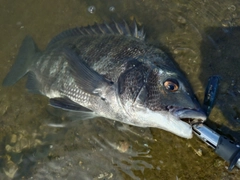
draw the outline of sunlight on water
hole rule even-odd
[[[96,10],[95,6],[89,6],[88,8],[88,12],[92,14],[96,11]]]

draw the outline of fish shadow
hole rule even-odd
[[[201,66],[200,80],[206,88],[208,78],[213,75],[218,75],[220,78],[220,82],[217,97],[216,95],[215,107],[218,108],[224,117],[224,122],[220,126],[214,123],[214,119],[208,120],[207,124],[214,129],[218,126],[217,130],[228,134],[234,137],[234,139],[240,141],[240,27],[231,27],[227,28],[219,27],[210,27],[205,30],[205,36],[202,41],[200,46],[201,52],[201,57],[202,61]],[[214,117],[210,115],[210,119],[216,117],[217,118],[219,117],[216,112]]]

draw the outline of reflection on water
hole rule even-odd
[[[80,176],[83,179],[124,179],[119,169],[132,179],[140,179],[131,171],[135,170],[143,172],[145,168],[153,168],[151,164],[147,163],[144,159],[152,157],[149,154],[150,150],[148,146],[148,141],[152,139],[149,129],[130,128],[130,127],[115,122],[102,119],[100,120],[95,119],[95,120],[84,121],[79,123],[73,121],[65,124],[73,127],[70,128],[65,128],[61,129],[50,138],[52,143],[49,147],[48,154],[35,165],[31,177],[34,179],[42,178],[47,179],[75,179]],[[142,160],[132,159],[135,157],[142,157]]]
[[[4,173],[9,177],[17,179],[23,177],[37,179],[75,179],[82,176],[82,179],[125,179],[119,170],[132,179],[139,179],[133,172],[133,170],[144,172],[145,167],[151,169],[154,167],[143,159],[152,158],[150,151],[149,142],[153,141],[151,133],[148,128],[140,128],[132,127],[116,122],[103,119],[88,120],[80,122],[75,119],[78,117],[77,113],[72,113],[66,112],[56,109],[49,108],[50,113],[59,116],[55,119],[51,119],[52,127],[48,126],[49,121],[45,120],[39,128],[41,129],[41,134],[29,134],[29,132],[19,132],[6,137],[6,142],[9,143],[5,147],[4,163],[2,164]],[[141,157],[141,159],[134,159],[134,157]],[[65,127],[59,128],[62,123]],[[53,122],[56,126],[56,128],[53,127]]]
[[[210,148],[195,138],[188,140],[179,138],[171,134],[158,129],[154,129],[131,127],[103,119],[97,119],[78,122],[74,114],[51,111],[47,112],[47,106],[48,100],[42,96],[30,94],[24,90],[24,79],[12,87],[8,88],[0,87],[0,119],[1,123],[0,130],[0,173],[1,179],[31,179],[143,179],[236,179],[239,169],[234,169],[231,173],[226,170],[227,163],[223,161],[214,154]],[[1,32],[0,55],[2,66],[0,66],[0,82],[4,78],[15,58],[22,40],[28,34],[32,35],[43,50],[48,41],[55,35],[61,31],[76,26],[84,26],[112,18],[122,18],[129,20],[135,17],[139,24],[143,24],[147,33],[147,38],[152,44],[163,47],[178,62],[180,67],[185,71],[198,97],[202,100],[204,88],[210,75],[216,74],[221,77],[220,89],[215,107],[210,117],[211,122],[227,126],[234,131],[233,136],[239,140],[240,117],[239,102],[239,45],[240,5],[238,0],[201,1],[197,0],[187,1],[183,0],[161,1],[157,0],[109,1],[60,0],[58,4],[44,0],[33,3],[29,0],[1,2],[0,21],[3,28]],[[47,126],[47,124],[64,125],[64,127]],[[226,128],[221,128],[223,133],[227,134]]]

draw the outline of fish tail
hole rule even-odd
[[[26,74],[27,74],[29,70],[31,65],[33,64],[36,53],[39,52],[38,48],[35,43],[32,37],[28,36],[23,40],[23,41],[16,59],[15,62],[11,68],[11,69],[3,81],[2,85],[5,86],[10,86],[14,84]]]

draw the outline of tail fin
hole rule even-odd
[[[33,59],[36,53],[39,51],[32,37],[28,36],[23,40],[23,41],[16,59],[15,62],[11,68],[10,72],[7,75],[4,80],[2,84],[4,86],[10,86],[14,84],[15,83],[26,74],[29,70],[29,68],[34,61]]]

